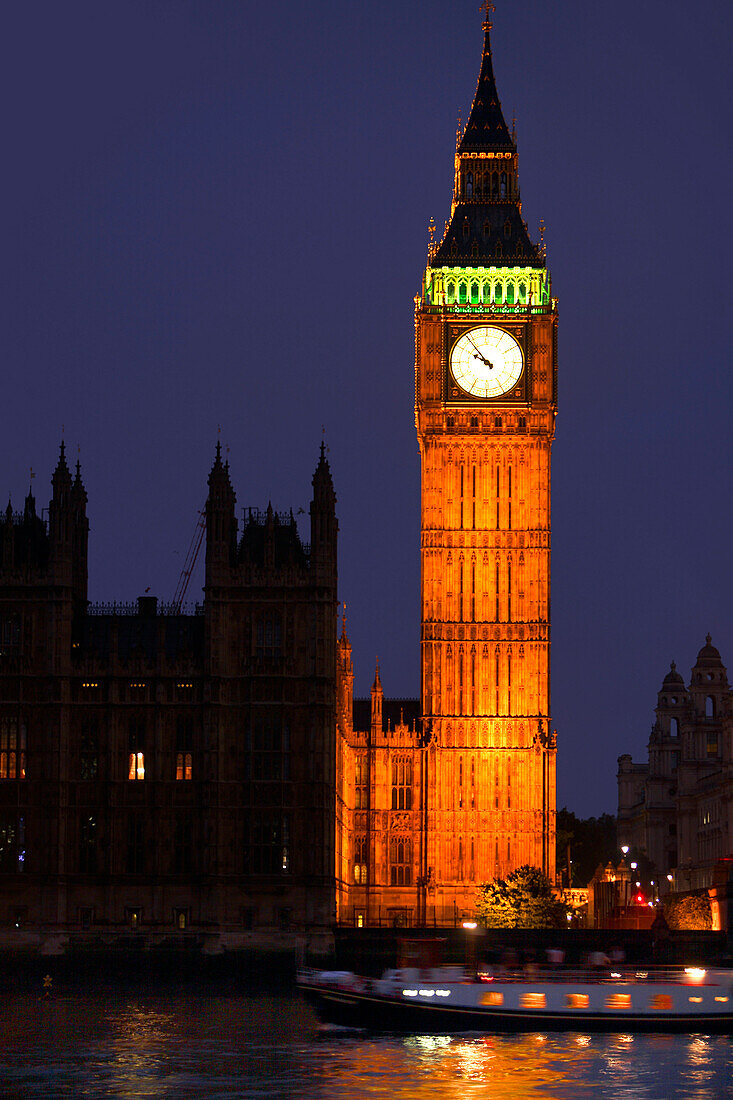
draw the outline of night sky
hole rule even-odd
[[[413,418],[413,303],[426,257],[428,219],[449,216],[457,115],[467,118],[479,69],[482,37],[478,0],[284,0],[138,0],[26,2],[5,9],[0,57],[3,145],[2,436],[0,490],[21,507],[34,468],[34,495],[45,508],[63,426],[70,458],[80,456],[89,498],[91,600],[132,600],[146,589],[170,600],[202,505],[220,427],[240,507],[307,508],[323,428],[338,497],[341,598],[347,601],[358,693],[368,693],[377,653],[387,696],[415,696],[419,690],[419,460]],[[558,803],[584,815],[616,810],[616,756],[644,756],[657,691],[672,658],[686,677],[707,632],[733,668],[731,356],[731,134],[733,7],[727,0],[590,3],[586,0],[498,0],[493,33],[494,64],[505,117],[517,116],[523,213],[534,239],[543,217],[554,290],[560,301],[560,395],[553,469],[553,720],[558,732]],[[187,596],[200,599],[201,570]]]

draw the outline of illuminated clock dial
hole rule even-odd
[[[521,349],[516,340],[505,330],[488,326],[480,326],[472,329],[460,336],[453,347],[450,358],[450,366],[453,377],[460,388],[473,397],[492,398],[505,394],[515,386],[523,371],[523,357]]]

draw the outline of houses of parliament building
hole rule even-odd
[[[457,136],[452,207],[443,235],[433,241],[415,307],[415,416],[421,460],[421,680],[419,700],[385,700],[377,667],[370,700],[353,698],[353,666],[346,621],[338,618],[336,495],[324,447],[313,474],[309,544],[290,515],[251,512],[239,523],[228,465],[218,449],[207,483],[204,602],[191,613],[145,595],[134,606],[90,604],[87,597],[88,503],[79,465],[70,471],[62,444],[46,519],[29,493],[21,513],[9,507],[0,520],[0,932],[37,937],[197,934],[234,944],[261,930],[326,928],[334,923],[450,926],[474,913],[476,885],[529,863],[554,877],[556,744],[550,718],[550,456],[556,410],[557,314],[542,244],[531,240],[521,213],[516,142],[503,117],[493,74],[488,21],[476,93],[468,120]]]

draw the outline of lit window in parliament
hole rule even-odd
[[[355,836],[354,849],[354,880],[356,884],[365,885],[367,881],[367,840],[365,836]]]
[[[192,752],[193,736],[193,719],[186,715],[179,715],[176,721],[176,781],[190,781],[193,776],[193,756]]]
[[[143,780],[145,776],[145,761],[144,757],[145,747],[145,735],[144,720],[140,718],[131,718],[129,724],[128,780]]]
[[[0,720],[0,779],[25,779],[25,727],[19,724],[16,717],[5,717]]]

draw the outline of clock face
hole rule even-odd
[[[483,326],[474,328],[460,336],[451,351],[450,362],[451,371],[456,382],[466,393],[479,398],[493,398],[505,394],[515,386],[523,371],[523,356],[519,343],[507,332],[496,327]]]

